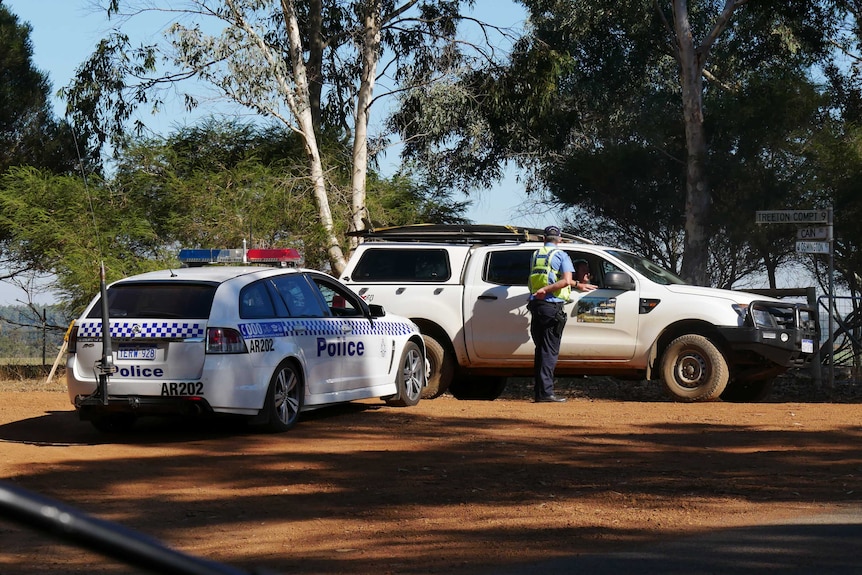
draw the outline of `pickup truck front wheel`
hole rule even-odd
[[[423,334],[426,350],[426,374],[427,384],[422,391],[421,399],[432,399],[438,397],[447,391],[453,379],[455,368],[455,360],[452,353],[438,341],[431,336]]]
[[[715,345],[704,336],[689,334],[674,339],[664,352],[661,363],[661,374],[666,389],[671,396],[678,401],[691,402],[717,399],[726,388],[729,378],[729,369],[725,358]]]

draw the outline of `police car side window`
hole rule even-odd
[[[304,274],[291,274],[274,278],[272,282],[288,310],[291,317],[326,317],[330,315],[324,308],[319,297]]]
[[[246,319],[274,317],[275,313],[272,301],[266,288],[265,282],[257,282],[245,287],[240,294],[240,317]]]
[[[363,316],[363,311],[358,306],[354,300],[353,296],[342,289],[319,278],[314,278],[313,281],[317,286],[331,313],[337,317],[348,317]]]

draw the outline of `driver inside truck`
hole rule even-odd
[[[575,270],[573,277],[576,283],[576,289],[583,291],[590,291],[598,289],[598,286],[591,283],[591,279],[589,264],[586,259],[576,259],[573,263]]]

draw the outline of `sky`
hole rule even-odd
[[[107,20],[103,11],[94,6],[93,0],[1,0],[3,4],[23,22],[28,22],[32,28],[33,61],[36,68],[48,75],[55,92],[70,82],[77,68],[92,52],[98,41],[106,36],[116,22]],[[548,214],[529,208],[522,184],[517,181],[517,173],[511,168],[503,182],[489,190],[473,190],[469,196],[473,203],[466,216],[477,223],[522,225],[540,227],[561,221],[550,221]],[[523,28],[525,13],[522,7],[509,0],[476,0],[473,15],[481,20],[504,27]],[[188,114],[179,103],[168,108],[157,119],[149,116],[144,119],[148,126],[161,133],[168,133],[178,126],[193,124],[195,120],[213,112],[209,109]],[[161,14],[139,22],[134,30],[123,28],[133,39],[133,44],[145,41],[155,41],[161,38],[161,31],[171,23],[169,16]],[[25,297],[24,291],[0,282],[0,305],[13,305]],[[65,103],[56,98],[55,107],[58,117],[63,115]],[[54,299],[50,292],[38,296],[37,301],[48,303]]]

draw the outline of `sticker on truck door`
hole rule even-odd
[[[611,324],[615,323],[616,309],[616,298],[610,298],[586,295],[577,300],[577,322],[588,323],[604,323]]]

